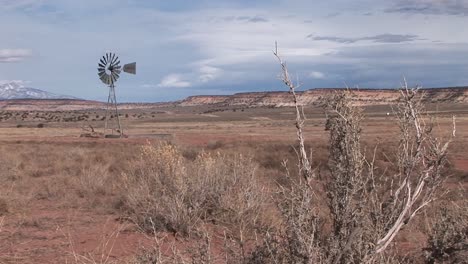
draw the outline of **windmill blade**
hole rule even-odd
[[[136,62],[133,63],[125,64],[123,68],[123,71],[130,74],[136,74]]]
[[[116,65],[116,61],[118,60],[118,56],[115,56],[115,59],[114,57],[111,63],[112,65]]]
[[[115,80],[116,82],[118,80],[119,76],[120,75],[115,72],[114,73],[113,71],[112,76]]]
[[[117,61],[119,60],[117,59],[119,59],[117,55],[114,54],[114,57],[111,63],[111,64],[115,66]]]
[[[105,65],[100,63],[99,62],[98,66],[103,69],[105,68]]]
[[[113,53],[110,54],[109,62],[112,66],[112,61],[114,60],[115,56],[115,54]]]
[[[120,67],[120,60],[119,60],[113,65],[118,66]]]

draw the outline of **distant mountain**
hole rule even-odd
[[[29,88],[25,87],[21,84],[16,82],[11,82],[4,84],[0,84],[0,100],[19,99],[78,99],[71,96],[60,95],[33,88]]]

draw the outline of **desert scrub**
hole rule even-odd
[[[464,201],[462,205],[456,204],[445,205],[439,213],[439,215],[433,225],[430,234],[426,251],[427,255],[426,257],[427,263],[466,263],[467,259],[468,245],[468,202]]]
[[[176,146],[167,143],[155,144],[147,144],[141,148],[141,157],[134,165],[132,171],[124,175],[124,191],[125,195],[122,207],[123,212],[140,227],[146,232],[168,231],[181,235],[189,235],[203,223],[207,223],[229,227],[252,229],[261,226],[263,207],[266,197],[255,176],[256,165],[251,158],[241,155],[226,155],[217,153],[213,154],[202,151],[194,160],[184,158],[183,152]]]

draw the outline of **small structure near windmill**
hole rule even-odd
[[[121,137],[124,135],[123,132],[118,111],[116,95],[115,90],[115,82],[119,79],[121,71],[132,74],[136,74],[136,63],[125,64],[122,69],[120,65],[120,61],[118,57],[115,53],[106,53],[100,60],[98,64],[98,75],[101,81],[105,84],[109,86],[109,92],[107,104],[106,108],[105,121],[105,129],[104,133],[106,134],[109,129],[111,130],[111,134],[106,135],[105,137]]]

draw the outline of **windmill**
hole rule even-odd
[[[120,61],[118,57],[115,53],[106,53],[100,60],[98,64],[98,75],[101,81],[105,84],[109,86],[109,92],[107,104],[106,108],[105,123],[105,131],[108,131],[109,125],[112,132],[111,138],[114,134],[114,131],[118,133],[117,137],[122,137],[123,133],[120,121],[117,105],[116,95],[115,90],[115,83],[119,78],[122,71],[132,74],[136,74],[136,63],[125,64],[122,69],[120,65]],[[117,122],[116,126],[110,125],[112,121],[112,113],[113,111]]]

